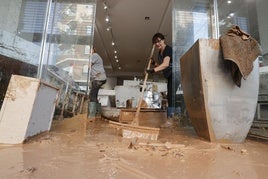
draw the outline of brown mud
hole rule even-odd
[[[108,122],[102,119],[85,125],[85,115],[78,115],[71,119],[59,120],[54,120],[52,127],[50,132],[44,133],[32,138],[25,143],[20,145],[0,145],[0,178],[74,178],[78,179],[89,178],[131,178],[135,179],[146,178],[235,178],[248,178],[252,179],[257,178],[267,178],[268,174],[268,142],[264,141],[247,138],[245,142],[241,144],[231,144],[211,143],[202,139],[197,136],[192,127],[182,127],[178,125],[171,128],[161,129],[158,140],[156,141],[148,141],[136,139],[126,139],[121,137],[118,131],[109,127]]]

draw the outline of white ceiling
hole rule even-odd
[[[106,72],[108,76],[117,76],[123,78],[132,78],[135,76],[143,76],[151,50],[152,44],[151,40],[153,35],[157,32],[160,32],[166,35],[166,43],[171,45],[172,41],[172,0],[97,0],[96,15],[96,22],[94,34],[94,45],[97,49],[98,52],[103,59]],[[108,12],[110,19],[111,30],[107,32],[108,23],[104,20]],[[118,51],[117,55],[118,57],[119,63],[116,62],[114,50]],[[108,7],[107,11],[104,10],[104,3],[106,3]],[[113,39],[115,43],[115,47],[111,45]],[[149,20],[145,20],[145,17],[149,17]],[[120,65],[121,70],[117,69]]]

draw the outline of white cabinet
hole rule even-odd
[[[54,113],[56,101],[58,97],[58,89],[40,81],[39,79],[16,75],[12,75],[9,84],[5,97],[1,110],[0,115],[0,143],[15,144],[22,143],[26,139],[31,136],[38,134],[45,131],[49,131],[50,129]]]

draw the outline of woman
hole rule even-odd
[[[95,119],[96,113],[97,113],[98,99],[97,100],[99,90],[103,84],[104,85],[106,82],[106,74],[104,69],[103,62],[102,58],[98,55],[95,48],[93,46],[92,53],[90,63],[90,74],[91,88],[89,96],[90,100],[89,105],[88,117],[91,121]]]
[[[179,84],[179,76],[177,70],[174,71],[174,74],[178,75],[178,78],[173,79],[172,68],[173,61],[172,56],[172,48],[168,45],[165,43],[165,39],[164,35],[160,33],[156,33],[152,38],[152,42],[159,51],[158,56],[158,60],[155,62],[157,67],[147,70],[148,73],[153,73],[161,71],[163,75],[167,80],[167,97],[168,101],[167,116],[168,119],[166,123],[160,127],[168,127],[173,124],[172,123],[172,117],[174,116],[175,106],[175,102],[176,92],[178,88]]]

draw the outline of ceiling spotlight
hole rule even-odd
[[[118,69],[121,70],[121,67],[119,65]]]
[[[116,45],[114,44],[116,43],[112,42],[112,46]]]
[[[117,52],[115,49],[114,51],[115,55]]]
[[[116,60],[117,64],[119,61],[117,58]]]
[[[107,27],[107,29],[105,30],[110,31],[111,27]]]
[[[229,4],[233,2],[230,0],[227,1],[228,5]]]
[[[108,8],[108,7],[104,1],[103,5],[105,10]]]
[[[233,15],[234,17],[234,13],[233,13],[228,14],[232,17]]]
[[[106,16],[105,21],[108,22],[109,22],[109,16]]]
[[[116,60],[117,59],[117,55],[115,55]]]

